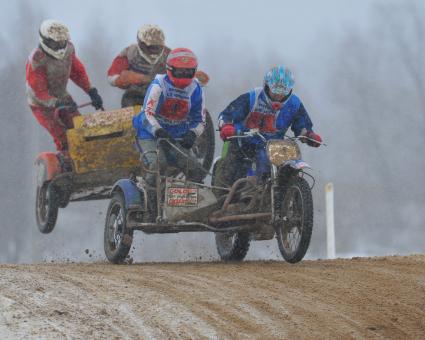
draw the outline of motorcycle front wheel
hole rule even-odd
[[[302,260],[308,249],[311,237],[313,225],[313,202],[311,190],[307,181],[301,177],[297,177],[289,183],[288,183],[282,191],[283,195],[280,207],[280,216],[275,226],[278,245],[282,256],[288,263],[296,263]]]
[[[133,230],[128,228],[126,219],[127,211],[125,206],[125,202],[123,194],[119,192],[116,192],[111,199],[108,207],[104,232],[104,248],[105,254],[108,260],[113,263],[120,263],[124,261],[130,250],[133,238]]]

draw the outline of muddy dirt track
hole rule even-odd
[[[239,264],[209,263],[139,264],[128,265],[87,264],[0,265],[0,338],[108,338],[156,338],[160,339],[175,338],[265,338],[309,339],[332,338],[366,338],[425,339],[425,254],[406,257],[357,258],[345,260],[323,261],[307,261],[294,265],[278,262],[244,262]]]

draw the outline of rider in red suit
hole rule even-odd
[[[124,107],[143,104],[146,92],[151,82],[157,74],[166,74],[166,60],[171,50],[165,44],[165,35],[161,28],[155,25],[145,24],[138,30],[137,37],[137,44],[133,44],[125,48],[113,61],[108,71],[108,79],[111,85],[125,90],[120,106]],[[203,87],[208,83],[209,79],[208,75],[200,70],[196,70],[196,77]]]
[[[97,110],[103,107],[102,99],[98,93],[96,88],[92,87],[84,67],[76,55],[74,47],[70,41],[68,29],[58,21],[52,20],[45,20],[40,27],[40,44],[31,54],[26,64],[26,81],[28,102],[33,113],[40,124],[47,129],[53,138],[57,149],[61,154],[66,156],[68,148],[66,136],[66,130],[73,127],[72,118],[80,114],[74,101],[65,88],[69,78],[90,96],[93,105]],[[54,116],[55,110],[64,106],[66,110],[62,110],[59,117]]]

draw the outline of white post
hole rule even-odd
[[[334,189],[332,183],[328,183],[325,187],[326,205],[326,214],[327,236],[327,256],[329,259],[333,259],[336,257],[335,246],[335,238],[334,215]]]

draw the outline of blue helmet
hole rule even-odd
[[[289,69],[282,65],[280,66],[274,67],[267,72],[264,78],[264,88],[268,87],[271,93],[281,95],[285,95],[285,96],[289,95],[294,86],[295,81],[292,73]]]

